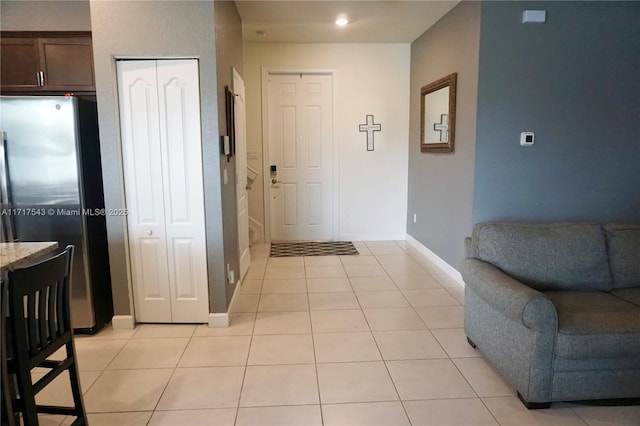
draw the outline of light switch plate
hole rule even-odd
[[[229,136],[224,135],[222,136],[223,140],[223,151],[225,155],[230,155],[230,141]]]

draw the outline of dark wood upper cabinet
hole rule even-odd
[[[0,58],[1,57],[0,73],[2,89],[9,88],[17,90],[39,90],[39,79],[40,65],[38,51],[37,39],[31,38],[6,38],[3,36],[1,40]]]
[[[3,32],[1,38],[1,90],[8,92],[28,92],[95,91],[95,85],[91,38],[89,33],[78,34],[37,33],[15,33]]]
[[[90,36],[80,38],[38,38],[39,54],[44,73],[44,85],[51,90],[65,90],[70,87],[74,90],[95,90],[93,62],[91,40]]]

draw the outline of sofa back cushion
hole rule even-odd
[[[608,262],[604,231],[599,225],[586,223],[564,223],[536,224],[501,222],[483,222],[475,225],[472,237],[471,250],[473,257],[492,264],[514,278],[537,290],[597,290],[608,291],[613,288]]]
[[[603,227],[606,233],[610,267],[614,288],[623,288],[640,287],[640,225],[610,224]]]

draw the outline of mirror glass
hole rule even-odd
[[[441,152],[450,153],[454,152],[455,132],[455,113],[456,72],[421,88],[421,152]]]

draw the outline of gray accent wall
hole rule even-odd
[[[474,160],[475,154],[478,65],[480,27],[480,4],[476,2],[462,2],[452,10],[414,42],[411,46],[410,119],[408,179],[407,233],[451,265],[456,269],[464,256],[463,238],[470,234],[472,225]],[[457,71],[457,97],[455,153],[420,153],[420,87]],[[413,213],[417,214],[417,223],[413,222]]]
[[[218,112],[218,123],[220,135],[229,135],[231,130],[226,128],[225,85],[231,90],[233,85],[232,68],[235,68],[242,76],[242,26],[241,19],[234,1],[215,1],[215,23],[216,45],[217,76]],[[227,184],[223,184],[221,189],[222,199],[222,214],[224,249],[224,266],[229,265],[229,269],[234,271],[235,283],[224,285],[216,290],[216,294],[225,294],[225,296],[213,301],[213,312],[226,312],[239,279],[239,268],[236,175],[236,160],[234,155],[228,160],[226,155],[220,155],[220,169],[221,173],[227,172],[228,180]],[[223,183],[223,176],[219,178]]]
[[[571,220],[603,222],[618,221],[640,222],[640,2],[483,2],[482,7],[473,222],[489,220],[546,221]],[[522,12],[527,9],[547,10],[546,24],[522,24]],[[519,138],[522,131],[535,131],[535,146],[520,147]]]
[[[128,57],[133,58],[190,57],[199,58],[200,76],[204,185],[210,306],[213,312],[220,312],[220,299],[225,300],[224,285],[225,281],[221,192],[219,147],[217,74],[215,53],[214,2],[203,1],[91,1],[91,24],[93,37],[100,133],[106,207],[115,209],[124,207],[124,190],[117,89],[116,58]],[[127,264],[126,221],[124,217],[109,216],[107,223],[115,315],[131,315],[132,303]]]
[[[1,0],[0,5],[0,28],[4,31],[91,31],[89,0],[63,1],[49,1]]]

